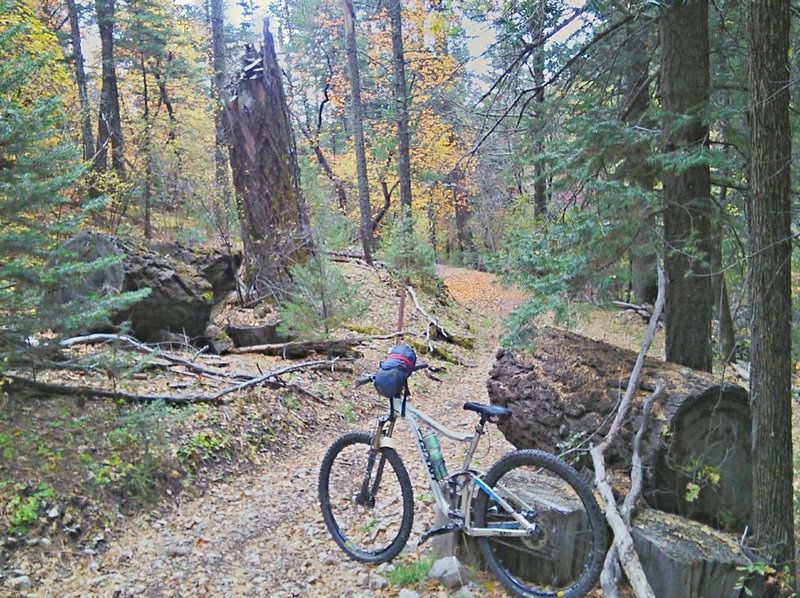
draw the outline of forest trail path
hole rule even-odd
[[[386,572],[391,566],[367,567],[346,558],[330,538],[322,520],[316,497],[318,467],[326,450],[340,429],[372,429],[372,418],[343,425],[341,415],[332,406],[329,429],[323,424],[296,453],[276,457],[251,473],[214,484],[202,497],[185,499],[166,513],[134,517],[123,525],[104,552],[65,562],[61,569],[52,571],[33,595],[44,597],[120,596],[173,597],[206,596],[396,596],[399,589],[387,585]],[[485,384],[494,358],[502,318],[522,300],[517,293],[502,288],[491,274],[442,266],[440,273],[453,297],[476,316],[471,325],[478,344],[470,356],[476,367],[449,366],[441,376],[446,382],[438,384],[419,375],[412,380],[412,400],[421,408],[455,430],[471,430],[474,418],[459,407],[466,400],[488,402]],[[418,536],[432,525],[433,510],[415,447],[404,427],[397,437],[406,447],[400,451],[415,487],[415,524],[409,544],[410,558],[416,558]],[[509,447],[495,428],[478,452],[478,467],[486,467]],[[443,442],[445,458],[454,459],[456,447]],[[446,595],[445,590],[433,589],[423,595]]]

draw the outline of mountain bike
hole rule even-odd
[[[550,453],[534,449],[515,450],[505,455],[483,474],[470,466],[481,437],[487,432],[486,423],[501,423],[513,416],[509,409],[499,406],[468,402],[462,406],[479,417],[473,434],[463,434],[449,429],[399,397],[389,400],[389,413],[379,416],[374,432],[348,432],[336,439],[326,452],[320,467],[318,494],[324,521],[335,542],[352,560],[373,564],[390,561],[404,549],[412,528],[414,513],[412,485],[393,436],[397,421],[404,421],[414,437],[438,509],[447,516],[447,524],[423,533],[420,544],[432,536],[458,531],[475,538],[488,568],[511,594],[521,597],[583,597],[598,581],[607,547],[606,523],[590,487],[571,466]],[[468,445],[463,463],[457,471],[447,473],[436,433]],[[370,374],[359,379],[358,385],[373,380]]]

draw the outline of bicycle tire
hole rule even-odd
[[[480,536],[477,543],[490,570],[513,596],[528,598],[579,598],[589,592],[598,581],[608,545],[606,521],[590,488],[573,468],[552,454],[536,450],[519,450],[508,454],[495,463],[482,480],[528,520],[537,523],[537,532],[529,538],[493,536]],[[497,527],[512,528],[520,525],[484,491],[479,490],[475,502],[475,528]]]
[[[324,521],[333,539],[348,556],[356,561],[377,564],[392,560],[405,546],[413,525],[413,491],[407,471],[399,455],[392,448],[382,447],[375,456],[367,484],[369,496],[358,501],[365,480],[368,458],[372,450],[373,435],[366,432],[350,432],[339,437],[328,449],[320,467],[318,495]],[[375,478],[380,471],[379,487],[375,489]]]

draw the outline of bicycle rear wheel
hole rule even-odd
[[[607,548],[606,522],[589,487],[578,475],[574,469],[553,455],[538,450],[519,450],[506,455],[487,472],[483,482],[528,521],[535,524],[535,530],[525,537],[495,536],[478,537],[481,551],[490,569],[509,592],[518,597],[558,597],[577,598],[585,595],[598,581]],[[479,528],[520,529],[520,523],[484,491],[479,491],[475,504],[475,526]]]
[[[391,560],[402,550],[408,539],[413,521],[413,494],[408,474],[399,455],[392,448],[381,448],[378,452],[372,449],[373,435],[365,432],[350,432],[338,438],[327,451],[320,469],[318,492],[323,518],[332,537],[343,551],[354,560],[376,564]]]

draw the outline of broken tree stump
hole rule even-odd
[[[654,406],[650,431],[643,441],[644,497],[651,506],[718,527],[741,531],[750,516],[752,495],[750,443],[750,416],[747,390],[708,374],[650,358],[645,363],[631,410],[631,417],[622,428],[618,440],[606,450],[607,467],[628,473],[630,469],[634,434],[641,424],[641,405],[659,378],[665,382],[665,393]],[[608,431],[617,402],[623,393],[637,356],[634,352],[559,329],[545,327],[540,329],[531,353],[499,351],[487,385],[491,402],[511,409],[515,416],[499,426],[506,438],[518,448],[538,448],[559,454],[571,450],[569,457],[579,458]],[[587,459],[578,465],[588,465]]]
[[[690,520],[660,511],[645,509],[634,517],[632,533],[636,550],[639,555],[649,583],[658,598],[670,598],[678,596],[685,598],[739,598],[740,590],[735,588],[738,581],[747,575],[738,568],[747,566],[750,562],[737,543],[735,537]]]

